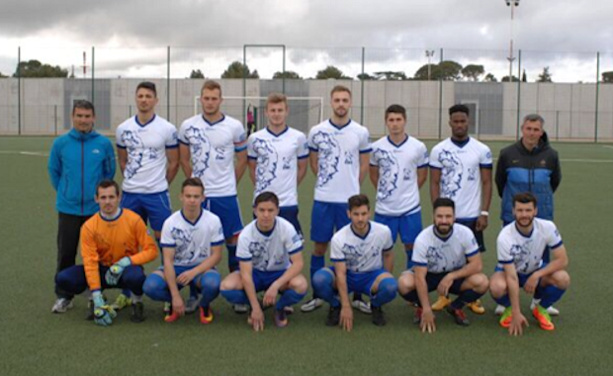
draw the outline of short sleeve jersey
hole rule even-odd
[[[393,243],[389,227],[372,221],[369,222],[370,227],[367,233],[362,237],[354,231],[350,224],[346,225],[334,234],[331,243],[331,261],[336,262],[345,262],[348,272],[353,273],[360,273],[383,269],[383,253],[392,250]]]
[[[281,207],[298,206],[297,191],[297,174],[298,170],[297,163],[299,159],[308,158],[309,152],[306,137],[303,133],[287,126],[280,134],[275,134],[267,128],[261,130],[251,135],[248,140],[248,159],[256,161],[256,179],[254,197],[265,191],[271,191],[278,196]]]
[[[448,138],[437,144],[431,151],[429,160],[431,168],[441,170],[440,189],[440,197],[449,198],[453,200],[455,204],[456,219],[475,219],[479,217],[481,209],[481,200],[482,186],[480,168],[492,169],[492,156],[489,147],[472,137],[466,143],[458,144]]]
[[[329,119],[311,128],[308,138],[308,144],[311,151],[318,153],[318,174],[315,189],[314,199],[318,201],[337,203],[346,203],[349,197],[359,193],[360,189],[359,179],[360,161],[360,154],[370,152],[371,148],[369,140],[369,133],[367,128],[351,120],[346,125],[340,126],[333,124]]]
[[[303,246],[303,242],[302,238],[296,231],[293,225],[288,221],[280,217],[276,217],[273,229],[267,232],[262,232],[257,226],[255,220],[248,224],[242,231],[239,236],[236,255],[240,261],[251,261],[254,269],[265,272],[286,270],[290,265],[290,256],[302,250]]]
[[[133,193],[142,193],[146,194],[162,192],[168,190],[168,183],[166,179],[167,161],[165,149],[178,148],[177,127],[155,114],[152,119],[145,124],[139,123],[137,116],[131,117],[118,126],[116,133],[116,141],[118,148],[127,150],[127,160],[122,187],[123,191]]]
[[[211,255],[211,247],[223,244],[224,238],[221,222],[219,218],[214,214],[205,210],[201,210],[200,216],[192,223],[184,216],[182,211],[177,211],[165,221],[162,229],[160,247],[175,248],[174,265],[179,266],[194,266],[199,264]]]
[[[529,274],[539,269],[543,263],[542,259],[544,251],[548,246],[551,250],[555,250],[563,244],[561,236],[555,225],[552,221],[536,218],[533,221],[533,229],[530,235],[526,236],[517,229],[515,222],[510,223],[502,229],[497,239],[497,253],[499,265],[514,263],[517,272],[521,274]]]
[[[428,273],[439,273],[450,272],[462,268],[466,263],[466,258],[473,256],[479,253],[479,247],[472,231],[467,227],[463,225],[455,223],[452,229],[452,233],[446,238],[440,238],[434,230],[435,226],[431,225],[422,231],[416,238],[413,251],[412,260],[416,266],[427,267]]]
[[[375,213],[390,216],[398,216],[415,213],[420,210],[420,198],[417,177],[417,169],[428,167],[428,152],[424,143],[414,138],[409,136],[399,145],[394,144],[387,135],[373,143],[370,158],[370,165],[379,167],[379,178],[377,188],[377,197]]]
[[[233,196],[237,194],[234,166],[234,153],[246,150],[246,135],[241,122],[225,114],[218,122],[210,123],[200,114],[183,121],[179,131],[179,142],[190,147],[192,167],[192,177],[198,177],[204,182],[207,197],[216,197]]]

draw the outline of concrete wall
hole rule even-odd
[[[494,83],[411,81],[285,80],[285,91],[288,96],[323,98],[323,118],[330,117],[329,92],[337,84],[347,85],[352,91],[352,118],[368,127],[373,137],[385,135],[384,114],[386,106],[396,103],[408,108],[408,132],[423,139],[449,136],[447,108],[456,103],[466,103],[476,110],[470,129],[482,138],[515,138],[519,120],[529,113],[538,112],[546,119],[546,128],[552,139],[593,140],[596,129],[596,84],[524,83]],[[17,105],[21,102],[21,134],[38,135],[61,134],[70,128],[70,112],[73,99],[91,99],[91,80],[57,79],[22,79],[21,84],[21,101],[18,100],[18,80],[13,78],[0,79],[0,135],[18,134],[19,125]],[[139,79],[101,79],[94,82],[94,102],[97,112],[97,128],[104,133],[113,134],[115,128],[128,117],[135,115],[134,93]],[[196,100],[204,79],[172,79],[169,84],[165,79],[152,80],[158,87],[158,113],[178,126],[186,119],[200,110]],[[262,100],[231,99],[230,97],[264,97],[273,91],[283,91],[283,80],[248,80],[236,79],[220,80],[225,100],[223,106],[224,112],[243,121],[246,108],[249,104],[259,109],[259,127],[266,121],[263,116],[264,104]],[[600,140],[613,140],[613,85],[601,84],[599,93],[598,134]],[[319,100],[290,103],[290,124],[305,132],[320,120]]]

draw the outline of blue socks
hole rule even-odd
[[[219,295],[219,291],[221,279],[220,274],[216,271],[209,271],[202,275],[200,279],[200,284],[202,293],[202,297],[200,301],[200,307],[208,307],[211,302]],[[194,291],[196,288],[194,285]]]
[[[561,298],[565,291],[555,286],[551,285],[544,288],[542,294],[542,299],[540,304],[543,308],[547,309]]]
[[[249,302],[248,298],[246,294],[243,290],[223,290],[222,289],[221,294],[226,300],[232,304],[238,304],[242,305],[249,304]]]
[[[314,274],[312,278],[312,285],[314,296],[317,296],[323,299],[327,302],[333,307],[337,307],[340,306],[340,302],[336,296],[336,292],[333,288],[333,275],[329,269],[321,269]]]
[[[285,307],[290,306],[298,302],[303,299],[306,293],[301,294],[291,289],[289,289],[283,292],[280,298],[277,302],[275,306],[276,310],[281,310]]]
[[[152,273],[147,277],[143,286],[143,290],[146,295],[155,301],[159,301],[170,302],[172,299],[166,283],[164,279],[158,274]]]
[[[413,265],[412,258],[413,250],[408,250],[406,251],[405,251],[407,259],[406,260],[406,270],[409,270]]]
[[[471,289],[467,289],[469,290],[462,291],[460,295],[451,303],[451,307],[454,309],[461,309],[465,304],[473,302],[480,298],[483,294],[478,293]]]
[[[310,273],[311,281],[313,280],[314,274],[325,266],[325,256],[318,256],[313,254],[311,257]]]
[[[393,300],[396,296],[398,286],[396,280],[393,278],[385,278],[380,281],[377,292],[371,300],[371,304],[375,307],[380,307],[385,304]]]
[[[232,272],[236,271],[239,267],[239,263],[237,258],[236,257],[236,253],[237,245],[235,244],[226,244],[226,247],[228,251],[228,263],[229,271]]]

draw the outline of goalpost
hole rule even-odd
[[[324,101],[324,97],[287,97],[287,101],[289,109],[288,125],[307,134],[310,127],[324,121],[323,115]],[[248,113],[251,109],[258,130],[266,126],[265,108],[267,97],[253,96],[223,96],[222,111],[232,117],[239,119],[246,127],[248,118]],[[202,112],[199,96],[195,96],[193,112],[196,115]]]

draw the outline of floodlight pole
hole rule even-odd
[[[508,5],[511,9],[510,34],[509,57],[508,55],[509,65],[509,82],[512,82],[512,71],[513,61],[516,59],[513,55],[513,46],[514,40],[513,42],[514,30],[514,10],[516,6],[519,6],[519,0],[505,0],[507,7]]]
[[[426,50],[425,53],[428,60],[427,71],[427,78],[429,82],[431,79],[431,58],[434,56],[435,52],[434,50]]]

